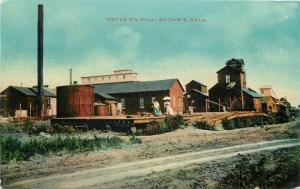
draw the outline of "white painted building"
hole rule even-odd
[[[137,73],[132,70],[117,70],[113,72],[113,74],[104,75],[92,76],[81,77],[81,84],[85,85],[88,84],[97,84],[110,83],[129,82],[133,81],[137,81]]]

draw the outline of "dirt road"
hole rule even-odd
[[[245,144],[207,150],[203,150],[194,152],[184,153],[177,155],[173,155],[162,157],[125,163],[121,163],[117,165],[85,170],[66,174],[62,174],[32,179],[28,179],[10,183],[6,188],[95,188],[110,188],[112,183],[119,182],[126,179],[133,179],[136,177],[141,177],[158,172],[192,165],[215,160],[229,158],[241,154],[248,154],[262,151],[271,150],[296,146],[300,146],[300,139],[288,139],[282,140],[264,141],[256,143]]]

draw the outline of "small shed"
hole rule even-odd
[[[117,109],[117,103],[118,103],[116,98],[108,94],[103,93],[99,93],[95,92],[95,96],[94,111],[94,115],[97,116],[115,116],[118,114]]]
[[[186,110],[188,110],[194,112],[203,112],[207,111],[206,101],[208,98],[207,90],[207,86],[197,81],[193,80],[186,85],[185,103],[186,105]]]
[[[261,112],[262,109],[261,102],[262,95],[258,94],[257,92],[250,88],[243,88],[242,90],[244,94],[245,108],[244,110],[252,111],[253,109],[256,112]]]
[[[4,114],[11,116],[16,116],[21,115],[27,117],[35,117],[37,114],[37,88],[33,87],[10,86],[1,92],[1,113]],[[43,117],[52,116],[56,115],[56,94],[50,90],[46,88],[44,88],[44,97],[42,101],[42,115]]]

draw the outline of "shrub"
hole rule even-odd
[[[24,131],[29,134],[33,135],[37,135],[41,132],[50,133],[52,132],[50,122],[46,121],[38,122],[34,122],[36,123],[30,122],[29,121],[24,123],[22,128],[23,130]]]
[[[22,128],[21,130],[20,124],[12,123],[0,123],[0,133],[16,133],[21,132]]]
[[[64,128],[62,132],[65,133],[63,132],[67,133],[72,134],[70,133],[75,133],[76,131],[74,127],[72,126],[63,126],[63,128]]]
[[[160,128],[160,133],[164,133],[170,131],[170,129],[168,125],[165,121],[161,121],[159,122]]]
[[[153,121],[148,124],[147,125],[145,131],[147,135],[152,135],[159,134],[160,132],[160,125],[158,121]]]
[[[199,129],[211,130],[211,126],[206,122],[208,121],[198,121],[196,122],[192,125]]]
[[[174,130],[185,124],[185,122],[183,116],[179,115],[175,115],[177,116],[172,116],[166,117],[166,120],[165,120],[170,130]]]
[[[231,120],[226,119],[222,119],[222,125],[225,130],[230,130],[235,129],[234,122]]]
[[[253,188],[257,186],[260,188],[285,188],[279,185],[287,181],[286,180],[287,178],[295,176],[295,173],[299,172],[299,157],[300,151],[298,147],[293,147],[291,148],[284,149],[273,151],[272,153],[266,154],[261,153],[261,154],[254,156],[254,158],[243,155],[238,155],[234,166],[226,171],[228,172],[226,176],[222,178],[221,183],[224,186],[220,188]]]
[[[23,131],[31,135],[38,135],[42,132],[50,134],[57,133],[72,133],[76,132],[75,128],[72,126],[63,126],[59,124],[55,124],[51,125],[50,122],[46,121],[42,121],[44,122],[25,122],[22,127]],[[86,126],[85,127],[84,125],[83,130],[86,130]]]
[[[15,160],[21,160],[20,151],[21,146],[21,142],[16,138],[11,137],[4,137],[0,136],[0,147],[1,163],[8,161]]]
[[[129,143],[132,144],[138,144],[142,143],[142,140],[139,138],[135,136],[131,136],[129,139]]]
[[[147,124],[145,128],[143,129],[138,129],[136,132],[137,135],[153,135],[167,132],[172,131],[177,129],[185,124],[185,122],[182,116],[180,115],[175,115],[177,116],[172,116],[166,117],[164,121],[153,121]]]
[[[271,116],[249,116],[247,117],[240,117],[228,120],[229,119],[223,119],[222,121],[222,125],[224,129],[228,130],[242,128],[258,126],[260,126],[268,124],[273,124],[275,121],[273,117]]]

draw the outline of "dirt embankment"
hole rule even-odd
[[[198,164],[215,160],[222,160],[234,157],[241,154],[247,155],[263,151],[268,151],[281,149],[300,146],[300,139],[289,139],[287,140],[281,140],[267,141],[255,143],[239,145],[208,150],[204,150],[196,152],[192,152],[158,158],[154,158],[149,160],[142,160],[115,165],[102,168],[90,169],[82,171],[78,171],[73,173],[56,175],[35,179],[29,179],[13,183],[9,186],[12,188],[17,188],[21,187],[26,188],[47,188],[50,186],[53,188],[88,188],[92,187],[111,188],[121,188],[123,181],[129,182],[130,180],[134,183],[137,178],[142,178],[146,177],[150,174],[171,170],[171,172],[175,169],[188,167],[192,165]],[[245,163],[243,159],[242,163]]]
[[[261,127],[243,129],[228,131],[207,131],[201,130],[191,127],[160,135],[141,137],[143,141],[143,144],[129,146],[119,149],[110,150],[81,154],[65,154],[63,153],[59,156],[41,157],[30,161],[22,162],[15,164],[5,165],[1,165],[1,178],[5,185],[13,182],[44,177],[59,174],[66,174],[77,171],[82,171],[92,169],[103,168],[128,162],[133,162],[143,160],[148,160],[153,158],[170,156],[184,153],[188,153],[208,149],[218,148],[228,146],[252,143],[269,140],[296,137],[299,132],[299,122],[293,122],[282,125],[276,125]],[[293,126],[298,123],[297,127]]]
[[[264,151],[248,154],[239,154],[233,157],[225,159],[221,159],[200,163],[202,164],[192,164],[186,167],[163,171],[164,172],[153,172],[144,177],[136,177],[115,183],[111,183],[108,188],[141,188],[150,189],[157,188],[191,189],[206,188],[210,189],[233,188],[271,188],[275,189],[290,188],[294,188],[300,185],[300,150],[299,145],[295,147],[278,149],[274,150]],[[96,185],[90,188],[96,188],[100,186]]]

